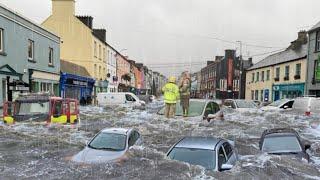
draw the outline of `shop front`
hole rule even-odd
[[[305,91],[305,83],[297,83],[295,84],[285,84],[273,85],[273,100],[275,101],[281,99],[288,98],[290,99],[303,96]]]
[[[37,93],[38,92],[48,92],[52,95],[56,96],[60,96],[59,87],[60,74],[45,72],[34,70],[29,70],[30,72],[31,78],[30,80],[31,84],[30,91],[33,92]]]
[[[67,73],[61,73],[60,82],[60,89],[61,97],[66,98],[73,98],[79,100],[81,104],[91,104],[93,99],[92,94],[94,89],[95,81],[94,79],[81,76]]]

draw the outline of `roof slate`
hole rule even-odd
[[[61,68],[61,72],[72,74],[73,74],[85,77],[90,77],[90,75],[88,71],[82,66],[78,65],[74,63],[73,63],[63,60],[60,61],[61,65],[60,63]]]
[[[300,47],[302,48],[296,49],[298,50],[287,49],[278,53],[273,54],[269,56],[255,64],[250,68],[247,70],[251,70],[260,68],[270,66],[287,62],[303,58],[307,56],[307,44],[304,44]]]

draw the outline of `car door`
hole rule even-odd
[[[221,146],[223,146],[226,156],[227,160],[226,164],[234,165],[237,160],[236,154],[233,148],[230,143],[226,142]]]

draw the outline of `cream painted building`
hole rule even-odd
[[[306,94],[305,90],[306,74],[307,52],[307,37],[305,32],[299,32],[299,36],[297,40],[292,42],[290,46],[285,50],[281,52],[271,55],[267,57],[253,66],[247,70],[246,75],[246,99],[250,100],[269,101],[274,101],[285,98],[293,98],[302,96]]]
[[[96,79],[96,92],[104,91],[107,85],[106,81],[107,77],[107,71],[106,67],[107,61],[107,56],[106,54],[107,46],[105,42],[106,40],[106,31],[103,29],[93,29],[93,18],[90,16],[75,16],[75,0],[52,0],[52,15],[45,20],[42,25],[48,29],[54,32],[61,37],[61,59],[83,66],[90,74],[90,76]]]

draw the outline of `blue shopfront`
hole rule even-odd
[[[275,101],[280,99],[289,98],[294,98],[303,96],[305,91],[305,83],[297,83],[295,84],[285,84],[273,85],[273,100]]]
[[[95,81],[94,79],[81,76],[67,73],[61,73],[60,80],[60,89],[61,97],[66,98],[72,98],[77,99],[83,104],[90,104],[93,98],[93,96],[92,98]]]

